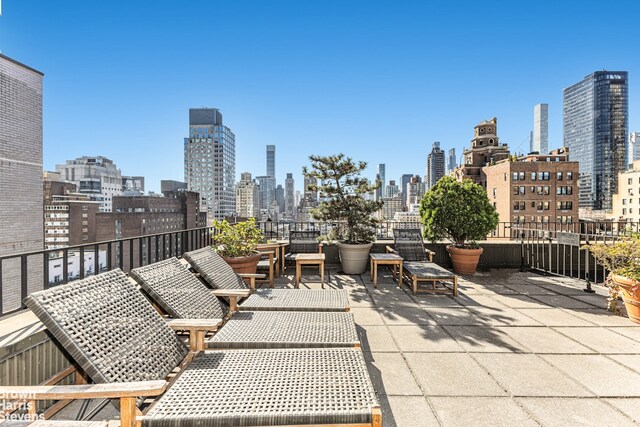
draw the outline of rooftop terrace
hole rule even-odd
[[[376,290],[368,274],[357,276],[341,275],[335,269],[330,271],[330,286],[347,290],[370,373],[381,402],[384,426],[487,426],[514,425],[525,426],[632,425],[640,421],[640,328],[626,318],[609,314],[603,308],[606,304],[606,290],[598,285],[596,294],[583,293],[584,283],[570,278],[545,276],[506,269],[480,273],[459,280],[460,296],[420,294],[413,296],[408,287],[398,288],[388,270],[381,269]],[[302,286],[319,287],[318,277],[306,276]],[[291,286],[291,276],[279,280],[277,286]]]
[[[326,277],[330,287],[347,290],[370,374],[381,403],[384,426],[482,426],[517,425],[522,426],[635,425],[640,419],[640,328],[624,317],[610,315],[604,309],[606,297],[604,288],[597,286],[595,295],[582,292],[585,283],[569,278],[548,276],[509,269],[493,270],[462,278],[459,283],[460,296],[421,294],[413,296],[408,287],[398,288],[389,270],[379,269],[378,289],[374,289],[368,273],[359,277],[340,274],[335,267],[329,267]],[[37,328],[29,312],[1,320],[2,327],[22,323],[21,333]],[[320,288],[319,276],[311,270],[305,271],[301,287]],[[293,288],[293,275],[289,272],[276,280],[276,288]],[[118,418],[109,404],[97,418]],[[65,418],[79,406],[72,406],[64,411]]]

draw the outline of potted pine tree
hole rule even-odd
[[[366,269],[369,252],[375,239],[375,230],[379,221],[373,217],[374,213],[381,209],[383,203],[379,201],[367,200],[363,196],[372,192],[381,186],[380,181],[371,186],[368,180],[360,176],[361,172],[366,169],[367,163],[361,161],[357,163],[343,154],[328,156],[310,156],[311,170],[306,167],[303,168],[304,177],[316,179],[321,185],[310,185],[308,190],[320,192],[324,199],[312,213],[314,219],[335,223],[330,238],[337,240],[343,272],[347,274],[362,274]]]
[[[221,221],[217,220],[212,221],[214,229],[211,235],[212,241],[212,246],[221,257],[239,274],[246,273],[255,274],[261,255],[257,250],[257,245],[263,237],[262,231],[256,225],[255,218],[251,218],[246,221],[231,224],[225,220]]]
[[[612,244],[597,243],[583,246],[583,249],[589,249],[598,263],[605,267],[608,272],[606,283],[609,289],[608,310],[618,314],[618,299],[621,292],[629,319],[636,323],[640,323],[640,234],[634,234],[626,238],[622,238]]]
[[[474,274],[483,250],[475,241],[485,239],[489,233],[495,229],[498,223],[498,215],[496,210],[490,202],[484,189],[467,178],[461,182],[449,176],[440,179],[422,198],[420,208],[420,213],[424,227],[424,237],[433,242],[445,239],[451,240],[452,244],[447,246],[447,250],[451,258],[454,271],[458,274]]]

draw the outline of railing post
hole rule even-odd
[[[84,279],[85,275],[84,260],[84,247],[82,247],[80,248],[79,257],[79,275],[80,279]]]
[[[1,258],[0,261],[0,316],[2,316],[4,311],[3,308],[3,277],[2,270],[3,262]]]
[[[21,308],[25,308],[24,302],[23,302],[26,297],[28,293],[27,266],[27,259],[28,261],[27,255],[23,255],[19,258],[21,258]]]
[[[43,268],[44,272],[43,276],[43,289],[48,289],[49,287],[49,265],[48,252],[45,251],[43,254]],[[0,302],[1,300],[2,289],[1,284],[1,278],[0,280]],[[2,314],[1,303],[0,304],[0,315]],[[1,261],[0,264],[1,266]]]
[[[63,266],[62,264],[63,270],[63,284],[69,283],[68,282],[68,249],[64,248],[62,252],[63,254],[62,260]]]
[[[585,274],[586,286],[583,290],[584,292],[589,293],[595,293],[595,292],[592,288],[591,281],[590,283],[589,266],[589,251],[588,247],[585,251],[585,256],[586,256],[585,260],[586,272]],[[587,245],[589,244],[588,239],[586,243]]]

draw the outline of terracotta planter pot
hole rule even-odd
[[[257,266],[261,256],[258,252],[254,255],[242,257],[222,257],[232,268],[235,272],[239,274],[246,273],[251,274],[255,274],[257,270]]]
[[[483,252],[483,248],[473,249],[468,249],[455,247],[454,245],[448,245],[446,248],[451,258],[453,266],[453,269],[456,274],[471,275],[475,274],[480,257]]]
[[[611,277],[613,281],[620,287],[625,306],[629,319],[635,323],[640,323],[640,283],[620,275],[612,274]]]

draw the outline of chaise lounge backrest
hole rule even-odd
[[[130,276],[136,280],[142,288],[162,309],[166,313],[175,318],[198,319],[222,319],[227,311],[220,302],[203,283],[199,280],[176,258],[169,259],[131,270]]]
[[[212,247],[208,246],[191,252],[186,252],[183,256],[191,265],[205,280],[209,285],[215,289],[224,289],[228,290],[239,289],[247,289],[249,288],[242,279],[215,251]]]
[[[319,253],[319,244],[317,239],[320,235],[320,231],[312,230],[299,231],[297,230],[291,230],[289,233],[289,253],[293,254],[304,253]]]
[[[410,229],[396,228],[393,230],[394,238],[394,250],[406,261],[428,261],[428,257],[424,247],[422,236],[420,229]]]
[[[97,383],[163,380],[187,356],[188,350],[144,296],[127,278],[122,271],[118,269],[43,291],[33,293],[25,299],[25,303],[36,315],[88,376]]]

